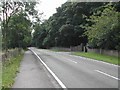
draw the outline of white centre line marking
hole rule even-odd
[[[40,57],[40,56],[37,55],[34,51],[30,49],[34,54],[40,61],[46,68],[52,75],[59,84],[64,90],[67,90],[66,86],[62,83],[62,82],[52,71],[43,61]]]
[[[70,59],[68,59],[64,57],[62,57],[64,60],[73,62],[73,63],[77,64],[77,62]],[[56,56],[58,56],[57,54]],[[59,54],[59,56],[60,56],[60,55]]]
[[[77,64],[77,62],[71,60],[69,61],[73,61],[72,62]]]
[[[76,64],[77,64],[77,62],[66,58],[64,58],[65,60],[70,61]]]
[[[120,80],[120,79],[116,77],[103,72],[99,70],[95,70],[95,71],[105,75],[117,80]]]

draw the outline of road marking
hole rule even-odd
[[[64,62],[65,60],[70,61],[76,64],[77,64],[77,62],[66,58],[63,59],[65,59]],[[63,58],[63,57],[62,56],[62,58]]]
[[[61,57],[64,59],[68,61],[70,61],[76,64],[77,64],[77,62],[66,58],[65,57]],[[58,56],[58,55],[57,54],[57,56]]]
[[[62,82],[52,71],[43,61],[40,57],[41,56],[38,56],[33,50],[29,49],[36,55],[34,56],[37,56],[37,57],[40,61],[46,68],[52,75],[62,88],[66,90],[67,88],[66,87]]]
[[[120,80],[120,79],[116,77],[103,72],[99,70],[95,70],[95,71],[105,75],[115,79],[118,80]]]
[[[118,67],[120,67],[119,65],[117,65],[110,63],[102,61],[100,61],[93,59],[81,56],[76,56],[81,58],[84,59],[89,60],[97,62],[102,63],[113,66]]]
[[[66,60],[69,61],[73,62],[73,63],[77,64],[77,62],[66,58],[67,57],[62,57],[62,60],[63,58],[65,62]],[[58,56],[62,56],[60,55],[59,55],[55,53],[57,57]]]
[[[77,62],[70,60],[72,62],[77,64]]]

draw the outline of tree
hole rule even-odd
[[[27,19],[24,15],[25,14],[18,14],[20,15],[16,15],[12,16],[10,21],[9,26],[10,30],[9,28],[10,31],[8,37],[7,35],[8,39],[8,45],[7,43],[8,47],[9,48],[13,48],[17,47],[22,48],[26,48],[28,45],[29,47],[29,45],[31,41],[31,25],[32,25],[31,21]]]
[[[90,21],[83,17],[89,17],[95,13],[99,12],[98,16],[100,16],[102,12],[106,7],[104,6],[108,4],[107,2],[74,2],[66,2],[60,7],[56,9],[57,11],[56,13],[43,23],[40,25],[40,29],[35,30],[35,33],[39,35],[35,36],[34,37],[35,41],[36,39],[36,43],[41,42],[43,47],[55,47],[53,46],[62,47],[67,47],[80,45],[82,42],[85,46],[88,41],[88,36],[84,34],[86,31],[86,29],[82,28],[81,25],[83,25],[83,26],[87,24],[90,26],[95,23]],[[40,38],[43,38],[38,40],[43,32],[44,30],[45,32],[45,36]],[[115,2],[113,6],[118,6]],[[41,47],[41,44],[37,44],[38,46],[40,45]],[[41,26],[45,26],[41,28]]]
[[[46,26],[40,24],[36,24],[34,28],[35,31],[33,35],[32,41],[32,45],[40,48],[43,48],[43,44],[42,46],[43,41],[46,36],[46,31],[44,27]]]
[[[69,24],[65,24],[67,25],[63,25],[59,30],[61,38],[61,42],[62,46],[67,47],[69,46],[70,48],[70,44],[71,46],[73,44],[73,40],[72,40],[74,32],[74,26]]]
[[[26,18],[30,19],[29,16],[32,15],[32,17],[36,17],[34,16],[37,15],[37,11],[35,9],[36,2],[21,2],[23,1],[19,2],[9,2],[5,1],[7,2],[2,2],[2,4],[3,4],[1,8],[2,8],[2,12],[0,12],[2,17],[1,19],[2,21],[2,30],[3,34],[2,32],[3,36],[3,43],[4,49],[6,49],[7,51],[8,47],[8,43],[10,42],[8,37],[11,31],[9,29],[9,24],[12,17],[14,17],[14,15],[18,15],[22,13],[22,15],[23,13],[25,17],[26,15]]]
[[[89,17],[91,18],[86,20],[89,21],[93,23],[91,26],[84,27],[87,29],[86,35],[87,34],[89,41],[89,46],[92,47],[107,49],[117,49],[120,44],[119,41],[120,43],[120,33],[119,29],[120,31],[120,26],[118,20],[119,15],[120,17],[120,13],[116,11],[112,5],[111,4],[107,4],[109,5],[106,5],[104,10],[101,12],[97,11],[99,12],[98,13],[91,16]],[[101,13],[101,16],[100,14]]]

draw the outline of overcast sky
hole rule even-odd
[[[51,16],[52,16],[52,13],[53,15],[56,11],[56,8],[61,6],[61,5],[67,1],[68,0],[39,0],[42,2],[38,5],[37,6],[37,10],[39,10],[39,12],[44,12],[44,16],[43,14],[44,17],[42,18],[47,19]]]

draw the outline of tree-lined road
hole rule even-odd
[[[40,56],[40,57],[43,61],[51,70],[59,79],[67,88],[118,88],[118,79],[119,81],[118,74],[118,68],[117,66],[105,63],[93,60],[78,56],[72,55],[70,55],[70,52],[57,52],[41,49],[31,48],[36,54]]]

